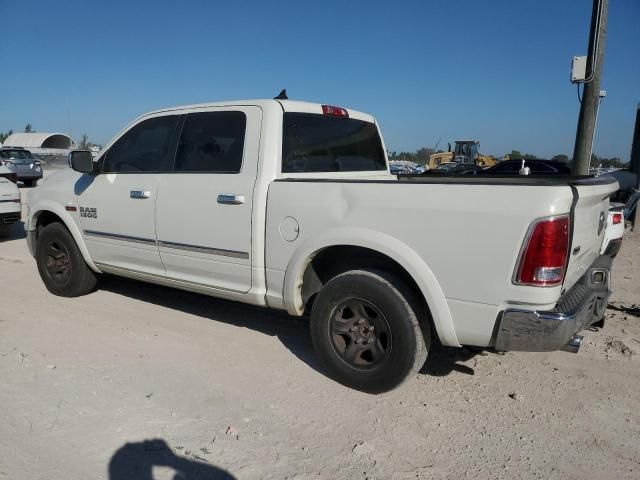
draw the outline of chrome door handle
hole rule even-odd
[[[221,204],[236,205],[242,204],[246,201],[244,195],[228,194],[219,194],[217,198],[217,202]]]
[[[148,191],[137,190],[133,190],[131,191],[130,192],[130,198],[135,199],[145,199],[150,198],[152,192]]]

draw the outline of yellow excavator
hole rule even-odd
[[[479,150],[480,146],[480,142],[476,140],[456,140],[454,151],[451,150],[451,144],[449,144],[449,148],[447,152],[435,153],[430,156],[428,165],[429,169],[435,168],[444,163],[452,162],[459,163],[472,163],[484,167],[494,166],[497,162],[494,157],[480,154]]]

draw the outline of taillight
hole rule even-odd
[[[612,222],[614,225],[619,224],[622,222],[622,214],[620,213],[614,213],[612,216]]]
[[[328,105],[322,105],[322,110],[324,115],[331,116],[347,118],[349,117],[348,112],[347,110],[341,107],[332,106]]]
[[[564,278],[569,246],[569,215],[536,220],[530,227],[519,260],[514,282],[518,284],[538,286],[554,286],[559,285],[563,282]]]

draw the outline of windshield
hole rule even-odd
[[[0,158],[7,159],[32,159],[32,156],[30,152],[26,150],[0,150]]]
[[[314,172],[335,172],[376,171],[387,170],[381,139],[374,123],[348,118],[342,118],[306,113],[284,113],[282,171],[287,173]]]

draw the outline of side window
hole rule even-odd
[[[246,116],[243,112],[231,111],[223,112],[206,112],[189,114],[185,121],[178,145],[175,166],[175,172],[199,172],[236,173],[240,172],[242,164],[246,123]]]
[[[109,149],[104,160],[103,169],[104,173],[127,172],[158,172],[170,170],[171,166],[170,146],[174,131],[178,120],[178,116],[163,116],[153,118],[143,121],[130,129]]]
[[[531,166],[531,171],[537,173],[555,173],[557,170],[543,163],[537,163],[533,165],[535,166]]]
[[[519,172],[519,171],[521,167],[521,163],[516,162],[512,162],[508,163],[500,164],[496,170],[499,173],[508,173]]]

